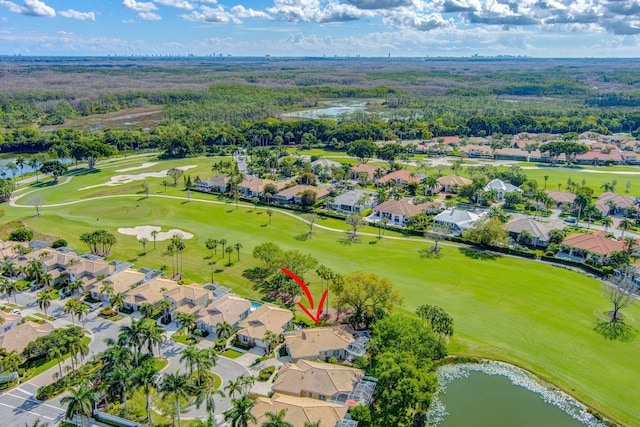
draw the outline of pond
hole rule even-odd
[[[340,100],[322,101],[319,103],[324,106],[322,107],[284,113],[281,115],[284,117],[305,118],[310,119],[327,118],[325,117],[335,118],[343,114],[352,113],[358,111],[365,111],[370,100],[356,99],[344,99]]]
[[[529,427],[545,426],[564,427],[581,427],[585,425],[593,427],[605,426],[588,412],[586,407],[564,393],[547,388],[535,380],[525,371],[514,366],[496,362],[491,363],[451,365],[438,368],[438,375],[442,391],[435,400],[428,415],[431,422],[440,427],[466,427],[477,426],[506,427],[510,426]]]

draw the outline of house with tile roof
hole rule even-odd
[[[390,182],[393,182],[399,185],[406,185],[410,183],[420,183],[424,176],[424,175],[409,171],[405,169],[401,169],[392,172],[380,178],[375,181],[376,185],[383,186]]]
[[[37,338],[45,336],[52,332],[55,326],[48,322],[41,324],[28,320],[10,329],[0,336],[0,348],[4,348],[8,352],[14,350],[18,353],[22,353],[29,343],[36,340]]]
[[[373,181],[378,173],[382,173],[383,175],[386,173],[386,169],[381,166],[375,166],[365,163],[360,163],[351,167],[351,179],[356,180],[362,181],[361,177],[366,176],[366,181]],[[366,175],[360,175],[364,173]]]
[[[266,185],[271,184],[275,186],[279,191],[286,185],[286,181],[275,181],[267,179],[263,179],[252,176],[248,176],[239,184],[238,189],[243,196],[248,198],[257,197],[261,198],[264,197],[264,189]]]
[[[383,221],[384,217],[388,219],[388,223],[395,226],[405,226],[410,218],[418,214],[423,213],[428,206],[422,205],[414,205],[408,198],[396,199],[388,200],[374,207],[372,215],[366,218],[370,221],[375,222]]]
[[[595,207],[600,211],[602,215],[624,215],[625,210],[628,208],[633,208],[634,206],[635,199],[632,197],[622,195],[611,192],[604,192],[599,197],[595,203]]]
[[[488,183],[484,188],[484,191],[495,191],[496,193],[497,200],[500,201],[504,200],[504,196],[508,193],[515,192],[523,192],[523,190],[511,184],[496,178]]]
[[[194,314],[205,308],[212,301],[213,296],[211,291],[199,285],[191,284],[189,285],[182,285],[167,291],[163,295],[165,300],[171,302],[175,312],[181,312]]]
[[[228,293],[218,298],[213,301],[203,309],[199,310],[196,314],[196,327],[200,330],[208,332],[216,337],[216,330],[218,325],[225,322],[231,325],[235,328],[248,317],[251,311],[251,301],[233,294]]]
[[[124,307],[129,310],[138,311],[141,305],[145,303],[156,305],[161,301],[164,300],[164,293],[171,291],[181,286],[174,281],[160,277],[157,277],[151,280],[129,290],[125,292]]]
[[[551,200],[558,206],[565,204],[573,204],[576,196],[575,194],[569,192],[552,190],[545,190],[546,193]]]
[[[350,394],[356,387],[358,383],[364,379],[364,370],[353,368],[346,366],[301,359],[294,363],[287,363],[281,369],[272,387],[273,391],[282,394],[324,400],[338,400],[339,395]]]
[[[93,299],[102,301],[108,303],[111,296],[102,289],[106,287],[111,287],[113,294],[124,293],[141,284],[145,279],[145,274],[132,269],[126,269],[111,275],[100,281],[89,284],[85,287],[85,292],[89,293]]]
[[[0,310],[0,334],[4,333],[18,325],[18,324],[21,319],[21,315],[3,311],[4,310]]]
[[[450,208],[440,213],[433,218],[434,223],[440,226],[448,228],[452,233],[459,234],[463,231],[472,227],[474,222],[482,217],[482,215],[472,212],[460,209]]]
[[[331,356],[343,361],[347,356],[346,348],[355,341],[353,328],[347,325],[336,326],[295,330],[285,335],[285,342],[286,348],[293,361],[301,359],[327,361]]]
[[[305,191],[309,190],[314,192],[316,196],[316,200],[321,200],[329,196],[329,191],[325,188],[318,187],[306,185],[295,185],[291,187],[283,190],[273,195],[272,200],[275,202],[283,204],[301,204],[301,199],[300,195]]]
[[[614,251],[621,251],[625,250],[625,243],[621,241],[615,240],[607,237],[605,231],[598,231],[594,233],[579,233],[568,235],[561,244],[569,249],[565,250],[571,256],[581,257],[585,259],[595,255],[600,258],[606,258]]]
[[[267,330],[278,336],[284,333],[291,325],[294,317],[291,311],[273,304],[265,303],[254,311],[244,320],[238,325],[239,329],[237,336],[240,343],[249,347],[257,346],[268,350],[268,343],[264,341]]]
[[[230,176],[223,174],[219,174],[215,176],[195,183],[194,184],[194,191],[207,192],[223,193],[229,190],[230,182]]]
[[[255,422],[250,421],[249,426],[256,427],[264,425],[269,419],[266,414],[269,413],[276,414],[283,410],[285,411],[284,421],[296,427],[308,424],[313,424],[317,422],[320,427],[334,427],[336,423],[344,419],[348,409],[346,406],[321,400],[299,397],[276,393],[270,398],[260,396],[257,398],[255,404],[251,409],[251,414],[256,418]],[[357,425],[353,420],[351,425]]]
[[[546,247],[548,244],[551,230],[562,230],[565,228],[565,224],[559,221],[555,221],[547,223],[538,221],[528,218],[516,218],[506,223],[506,227],[510,237],[517,241],[518,236],[524,231],[528,232],[532,239],[531,246],[538,247]]]
[[[440,185],[440,189],[438,191],[450,192],[454,188],[458,188],[467,185],[473,184],[472,180],[461,176],[455,175],[449,175],[438,178],[437,181]]]
[[[376,205],[375,193],[357,189],[350,190],[335,197],[331,201],[327,203],[329,209],[340,211],[355,212],[360,212],[367,209],[372,208]]]

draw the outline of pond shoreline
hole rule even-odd
[[[536,394],[546,403],[555,406],[579,422],[590,427],[606,427],[612,425],[599,419],[590,412],[588,407],[561,390],[541,380],[532,373],[514,365],[503,362],[484,360],[476,363],[466,362],[441,365],[436,370],[439,384],[430,408],[426,415],[429,425],[439,425],[448,414],[445,404],[441,401],[441,394],[446,393],[447,385],[456,380],[468,377],[472,371],[494,376],[502,376],[510,380],[513,385],[521,387]]]

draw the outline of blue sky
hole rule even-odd
[[[493,55],[525,55],[539,57],[640,57],[640,0],[157,0],[0,0],[0,54],[44,55],[177,54],[252,56],[388,56],[402,57]]]

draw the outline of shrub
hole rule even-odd
[[[261,370],[259,373],[258,378],[261,381],[267,381],[273,374],[275,370],[275,367],[271,366]]]
[[[58,248],[62,247],[66,247],[68,246],[68,242],[66,240],[62,239],[57,239],[59,240],[55,240],[52,244],[51,247],[55,249]]]
[[[24,242],[32,240],[34,236],[34,232],[25,228],[19,228],[17,229],[12,231],[9,235],[9,240],[14,241]]]

